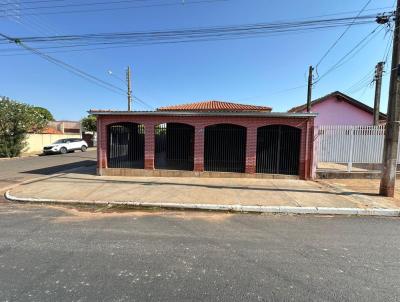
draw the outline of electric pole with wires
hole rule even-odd
[[[382,76],[384,64],[384,62],[380,62],[376,64],[375,75],[375,79],[374,77],[375,85],[374,108],[373,117],[374,120],[373,123],[376,127],[379,124],[380,106],[381,91],[382,81]]]
[[[128,111],[131,111],[132,109],[132,98],[131,81],[131,73],[130,66],[128,66],[127,69],[126,74],[127,88],[128,106]]]
[[[313,76],[313,72],[314,68],[311,66],[309,66],[308,84],[307,97],[307,112],[311,112],[311,102],[312,94]]]
[[[382,178],[381,178],[379,194],[383,196],[392,197],[394,196],[396,176],[399,133],[399,120],[400,86],[400,54],[399,49],[400,45],[400,0],[397,1],[395,16],[395,22],[393,38],[393,43],[392,60],[390,82],[388,106],[383,155],[383,159]]]

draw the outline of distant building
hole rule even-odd
[[[311,106],[311,112],[318,113],[318,115],[315,119],[315,126],[324,125],[373,125],[373,108],[345,94],[338,91],[334,92],[312,101]],[[307,111],[307,105],[305,104],[292,108],[287,112],[294,113],[303,113]],[[386,123],[386,114],[380,113],[380,123]]]
[[[55,121],[49,122],[48,127],[56,130],[63,134],[80,134],[81,132],[81,122],[79,121],[67,121],[61,120],[63,121]]]
[[[59,139],[68,138],[81,138],[82,135],[81,130],[81,123],[78,121],[52,121],[39,133],[28,133],[25,141],[26,145],[22,153],[30,154],[35,153],[41,153],[45,145],[48,145]]]

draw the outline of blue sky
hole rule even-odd
[[[130,65],[133,70],[133,93],[154,107],[212,99],[272,106],[274,111],[285,111],[294,106],[304,103],[306,98],[306,87],[282,92],[286,89],[306,84],[306,75],[309,65],[315,65],[324,53],[343,31],[343,27],[328,30],[250,39],[146,46],[79,52],[55,53],[51,55],[122,88],[124,84],[108,74],[108,69],[123,79],[126,66]],[[184,4],[179,4],[183,0],[147,0],[151,3],[175,2],[180,5],[173,6],[138,8],[74,14],[22,16],[18,18],[0,18],[0,32],[12,36],[28,36],[128,31],[142,31],[243,24],[284,20],[297,20],[315,16],[360,10],[367,0],[304,0],[300,1],[232,0],[188,5],[189,0]],[[126,109],[126,98],[88,82],[32,54],[12,56],[0,55],[1,68],[0,77],[0,94],[31,104],[48,108],[57,119],[81,119],[88,109]],[[389,36],[383,31],[343,66],[328,75],[314,86],[313,99],[337,90],[344,92],[367,74],[384,55]],[[319,73],[323,74],[328,69],[360,40],[375,28],[376,23],[352,27],[319,67]],[[373,104],[374,87],[365,85],[350,95],[369,105]],[[393,0],[372,0],[366,9],[393,7]],[[386,112],[389,75],[384,77],[381,111]],[[56,3],[72,3],[99,2],[94,0],[64,0]],[[27,0],[19,0],[21,9],[36,5],[21,3]],[[133,103],[136,110],[149,108]],[[127,5],[114,4],[106,7],[122,7]],[[36,6],[55,5],[54,3],[41,3]],[[44,9],[35,9],[40,13]]]

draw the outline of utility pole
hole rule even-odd
[[[307,99],[307,112],[311,112],[311,106],[312,90],[313,70],[315,69],[311,66],[309,66],[308,84]]]
[[[132,98],[131,81],[131,71],[129,65],[127,68],[126,74],[127,88],[128,106],[128,111],[131,111]]]
[[[393,197],[394,195],[396,177],[399,129],[398,120],[399,122],[400,85],[400,65],[399,67],[400,59],[399,46],[400,40],[400,0],[397,0],[397,3],[395,15],[395,22],[393,40],[392,60],[389,93],[388,107],[383,154],[383,161],[382,178],[381,178],[379,194],[383,196]]]
[[[375,89],[374,108],[374,117],[373,115],[374,120],[373,122],[375,126],[379,124],[380,104],[381,93],[382,77],[384,62],[380,62],[376,64],[375,75]]]

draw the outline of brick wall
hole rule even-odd
[[[247,128],[246,165],[246,173],[255,173],[256,165],[257,128],[268,125],[287,125],[301,129],[301,141],[299,161],[299,175],[301,179],[310,179],[312,176],[312,168],[314,144],[313,134],[314,120],[312,117],[302,118],[287,117],[283,118],[265,117],[200,116],[162,116],[140,115],[100,115],[97,122],[98,130],[98,167],[100,172],[102,168],[107,168],[107,126],[114,123],[127,122],[131,122],[143,124],[145,128],[145,169],[154,169],[154,149],[155,147],[154,126],[165,123],[183,123],[191,125],[195,128],[194,171],[204,171],[204,128],[210,125],[225,123],[240,125]]]

